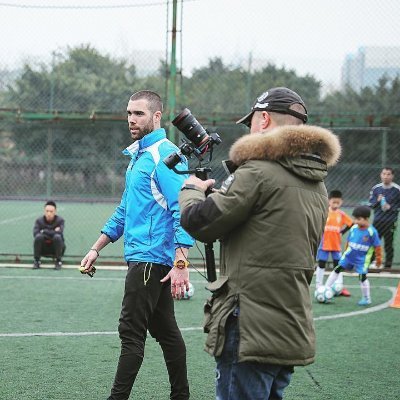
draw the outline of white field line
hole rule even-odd
[[[0,334],[0,338],[5,337],[14,337],[12,338],[19,337],[55,337],[78,336],[95,336],[118,335],[118,331],[102,331],[104,332],[97,331],[92,332],[56,332],[22,333],[6,333]],[[181,331],[195,331],[202,330],[202,327],[188,327],[184,328],[180,328]]]
[[[36,215],[36,218],[40,217],[40,212],[34,212],[36,213],[25,214],[20,216],[2,220],[0,220],[0,225],[11,223],[22,220],[35,217]],[[63,211],[64,209],[65,208],[62,207],[58,208],[58,211]]]
[[[109,278],[95,276],[92,280],[90,277],[82,276],[84,275],[80,274],[75,277],[70,277],[54,276],[55,277],[48,276],[20,276],[4,275],[0,275],[0,281],[3,279],[15,279],[44,280],[67,280],[87,282],[106,281],[121,281],[121,282],[125,281],[125,277],[118,278],[114,277],[107,277]],[[208,283],[204,280],[200,281],[201,280],[191,280],[190,282],[194,284],[202,284],[206,285]]]
[[[392,292],[392,296],[390,300],[384,303],[371,307],[370,307],[357,311],[326,316],[315,317],[313,321],[324,320],[335,319],[348,317],[352,317],[357,315],[373,313],[374,312],[380,311],[384,309],[389,307],[392,303],[396,294],[396,288],[394,287],[383,286],[379,286],[376,288],[383,288],[387,289]],[[349,287],[357,287],[355,286],[346,286]]]
[[[0,268],[19,268],[32,269],[33,263],[0,263]],[[400,278],[400,273],[382,272],[376,273],[371,273],[367,276],[370,278]],[[127,265],[112,265],[108,266],[106,265],[102,265],[96,266],[96,270],[127,271]],[[75,265],[64,264],[62,269],[65,270],[70,269],[74,270],[74,269],[78,270],[78,263]],[[42,264],[41,267],[43,269],[54,269],[54,265],[50,263],[48,264]],[[350,272],[343,272],[344,276],[350,276],[354,277],[358,276],[358,274]],[[190,270],[194,274],[198,273],[196,271]],[[325,273],[325,275],[329,275],[329,273]],[[219,270],[217,267],[217,273]],[[96,277],[97,280],[97,274]]]
[[[20,264],[20,263],[16,264],[10,263],[0,263],[0,268],[17,268],[32,269],[33,264],[33,260],[32,263],[27,264],[27,263]],[[97,271],[98,270],[103,270],[120,271],[124,271],[128,270],[126,265],[116,266],[104,266],[100,265],[102,266],[96,266]],[[66,265],[64,264],[62,268],[64,270],[70,269],[74,270],[78,270],[79,264],[78,262],[76,265]],[[48,263],[50,264],[43,264],[41,265],[41,269],[54,269],[54,264]]]
[[[117,332],[107,331],[96,331],[92,332],[89,331],[85,332],[59,332],[25,333],[0,333],[0,338],[5,338],[10,337],[14,338],[19,337],[51,337],[82,336],[117,335]],[[384,303],[371,307],[357,311],[326,316],[316,317],[315,316],[314,321],[325,320],[329,320],[355,316],[365,314],[367,314],[380,311],[386,308],[388,308],[393,301],[396,293],[396,288],[392,287],[384,286],[378,286],[377,288],[387,289],[392,292],[392,296],[390,300]],[[202,327],[188,327],[184,328],[180,328],[181,331],[186,332],[195,331],[199,331],[203,329]],[[347,287],[357,287],[353,285]]]

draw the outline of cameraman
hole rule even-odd
[[[315,256],[327,216],[328,204],[327,192],[323,181],[327,175],[327,167],[335,164],[340,154],[340,145],[336,136],[326,129],[306,125],[307,111],[301,96],[289,89],[281,87],[271,89],[259,96],[249,114],[238,121],[250,127],[250,134],[240,138],[230,149],[230,158],[237,167],[236,171],[227,178],[219,190],[206,198],[205,191],[214,184],[214,180],[203,181],[193,176],[186,180],[179,197],[181,209],[181,224],[193,237],[207,243],[221,239],[220,277],[208,287],[214,294],[205,306],[206,351],[216,359],[217,367],[216,391],[218,400],[269,399],[282,399],[284,388],[289,384],[294,366],[313,363],[315,355],[315,339],[309,286],[313,277]]]

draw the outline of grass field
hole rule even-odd
[[[67,248],[64,258],[66,262],[75,261],[77,257],[83,257],[97,239],[104,224],[114,211],[118,203],[85,203],[63,202],[57,202],[58,214],[65,219],[65,230],[64,234]],[[33,227],[35,220],[43,214],[44,201],[13,201],[0,201],[0,260],[4,254],[19,255],[21,260],[32,262],[33,244]],[[124,262],[123,255],[123,237],[102,250],[99,262],[112,258],[115,262]],[[203,246],[200,242],[199,248],[194,247],[190,254],[192,259],[202,259]],[[215,248],[216,256],[218,252],[217,244]]]
[[[117,330],[125,274],[124,270],[99,270],[93,279],[82,275],[75,269],[54,270],[50,269],[35,270],[20,268],[0,268],[0,400],[98,400],[107,398],[114,376],[120,346]],[[349,298],[336,297],[333,305],[314,304],[314,314],[317,333],[317,361],[306,368],[297,368],[286,394],[285,400],[349,399],[354,400],[398,400],[400,396],[398,369],[400,358],[400,337],[399,333],[400,309],[388,308],[399,279],[370,274],[373,305],[362,310],[355,304],[361,295],[356,276],[345,276],[345,283],[354,295]],[[214,360],[202,350],[205,338],[201,328],[203,303],[208,294],[204,288],[205,282],[197,273],[192,273],[191,278],[196,290],[194,297],[189,301],[176,302],[176,315],[188,348],[188,368],[193,400],[214,399]],[[146,345],[146,355],[131,397],[142,400],[153,399],[157,400],[168,399],[168,380],[160,349],[153,339],[149,338]]]

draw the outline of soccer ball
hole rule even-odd
[[[334,296],[339,296],[341,293],[343,289],[343,284],[339,282],[335,281],[337,282],[334,282],[331,288],[333,292]]]
[[[193,298],[194,293],[195,289],[194,291],[194,287],[189,281],[189,290],[187,291],[185,287],[185,292],[183,298],[181,299],[185,300],[189,300],[192,296]]]
[[[332,289],[326,286],[320,286],[315,290],[314,295],[315,299],[320,303],[329,303],[332,299],[334,295]]]

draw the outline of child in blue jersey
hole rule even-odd
[[[338,277],[340,272],[344,270],[355,270],[359,275],[362,297],[357,305],[364,306],[371,304],[370,288],[370,284],[367,278],[368,267],[371,261],[371,258],[375,251],[376,264],[380,266],[382,262],[382,255],[381,244],[377,230],[369,223],[369,219],[371,212],[370,208],[366,206],[359,206],[354,209],[353,214],[355,225],[350,229],[347,241],[346,249],[340,259],[337,268],[336,266],[327,279],[326,286],[331,287]]]

